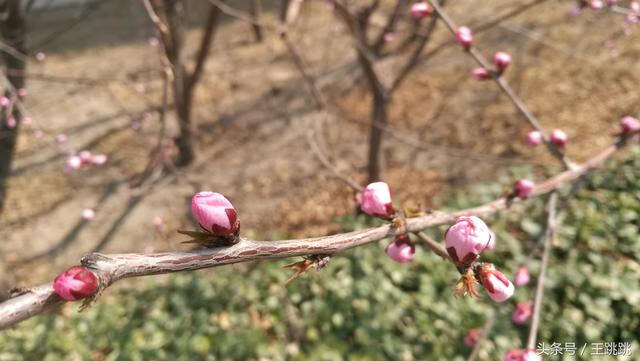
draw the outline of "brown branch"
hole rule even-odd
[[[551,246],[555,233],[557,221],[556,217],[557,197],[557,193],[555,191],[551,193],[547,206],[547,222],[545,234],[545,238],[542,258],[540,270],[537,281],[535,296],[534,300],[532,321],[529,332],[527,345],[527,349],[534,349],[535,347],[539,323],[542,300],[544,296],[544,284],[550,253]]]
[[[222,10],[217,6],[211,3],[204,31],[196,58],[196,63],[192,72],[188,77],[186,88],[187,88],[187,93],[192,93],[194,86],[200,79],[205,62],[209,54],[213,37],[214,37],[219,21],[218,20]]]
[[[503,77],[499,74],[492,77],[517,109],[525,118],[531,126],[542,134],[544,142],[551,154],[561,161],[568,170],[575,166],[560,149],[552,143],[538,120],[529,110],[523,102],[519,98]],[[428,0],[434,9],[436,14],[440,17],[454,36],[457,30],[457,26],[453,21],[437,2],[433,0]],[[473,46],[465,50],[479,65],[486,69],[491,69],[491,64]]]
[[[432,239],[422,232],[416,232],[415,234],[422,240],[423,244],[432,250],[432,251],[445,260],[453,261],[442,244]]]
[[[271,259],[320,254],[331,255],[349,249],[394,236],[398,233],[390,224],[352,232],[317,238],[273,241],[259,241],[244,239],[232,247],[207,249],[185,252],[170,252],[150,254],[120,254],[106,255],[94,253],[82,258],[82,264],[96,272],[101,281],[101,290],[117,281],[124,278],[201,269],[261,259]],[[25,293],[0,304],[0,329],[4,329],[42,312],[61,301],[54,294],[50,283],[32,289]],[[435,212],[406,220],[406,231],[415,233],[428,228],[451,223],[459,216],[464,215],[487,216],[508,208],[511,204],[523,202],[521,199],[510,199],[502,197],[480,206],[451,213]],[[574,169],[565,171],[537,185],[534,190],[532,197],[548,193],[567,183],[575,180],[597,166],[610,157],[625,144],[627,139],[634,133],[620,139],[584,163]]]

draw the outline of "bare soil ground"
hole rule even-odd
[[[195,190],[214,190],[229,196],[240,212],[244,235],[251,237],[316,236],[337,230],[333,218],[354,211],[353,192],[318,162],[304,138],[310,123],[321,118],[278,37],[269,31],[263,43],[253,43],[250,25],[230,20],[217,32],[215,45],[196,95],[195,120],[198,131],[198,158],[195,165],[157,183],[153,188],[132,189],[125,180],[143,170],[157,138],[158,114],[152,110],[160,104],[162,81],[157,74],[160,64],[158,49],[148,45],[149,23],[138,19],[127,25],[136,32],[118,35],[128,41],[112,42],[115,32],[103,35],[110,40],[94,45],[55,48],[44,62],[28,61],[30,94],[26,104],[36,122],[49,136],[37,140],[29,128],[22,127],[13,175],[9,180],[6,210],[0,217],[0,252],[19,283],[43,282],[90,251],[117,252],[184,249],[174,229],[191,227],[188,203]],[[387,136],[384,141],[385,179],[394,188],[396,199],[435,208],[454,189],[494,180],[513,166],[538,163],[540,169],[557,166],[541,149],[527,150],[520,140],[531,129],[493,83],[473,81],[468,75],[474,63],[454,45],[421,62],[393,98],[390,125],[407,135],[402,137]],[[476,42],[488,57],[500,49],[514,54],[514,66],[505,75],[546,128],[562,127],[570,136],[569,156],[581,161],[608,143],[619,116],[638,113],[637,89],[640,78],[640,27],[625,36],[621,30],[622,19],[619,15],[587,12],[579,17],[569,17],[570,2],[545,2],[477,36]],[[342,171],[364,182],[369,98],[344,29],[321,2],[306,4],[292,36],[338,113],[329,119],[322,133],[330,157]],[[452,5],[450,14],[461,23],[476,25],[486,23],[518,5],[513,1],[494,0]],[[71,173],[63,171],[66,153],[83,149],[109,155],[109,163],[102,168]],[[97,36],[105,29],[85,24],[66,35],[72,39]],[[379,63],[385,74],[396,71],[404,58],[400,56]],[[192,54],[200,36],[196,28],[187,34],[188,53]],[[167,233],[156,233],[151,220],[158,215],[167,222]],[[442,26],[427,51],[451,38]],[[97,210],[93,222],[81,221],[80,212],[87,207]],[[61,132],[68,135],[69,142],[57,145],[50,137]],[[175,119],[168,114],[168,134],[175,134]]]

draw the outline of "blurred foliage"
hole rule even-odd
[[[23,360],[238,360],[464,360],[471,350],[461,342],[467,329],[481,327],[492,314],[497,320],[489,338],[481,348],[478,360],[501,360],[506,349],[524,347],[529,326],[515,326],[510,321],[515,302],[532,299],[535,281],[517,291],[513,299],[498,306],[487,299],[452,298],[453,286],[458,276],[454,268],[425,249],[419,249],[415,261],[409,265],[395,264],[384,255],[385,240],[379,244],[355,249],[335,257],[323,271],[312,271],[285,287],[289,272],[280,268],[291,260],[257,262],[205,271],[124,281],[107,291],[92,308],[77,314],[77,305],[67,305],[52,314],[36,317],[0,334],[0,361]],[[640,155],[637,149],[629,160],[610,164],[581,181],[582,186],[561,214],[561,227],[552,252],[541,321],[539,341],[565,343],[632,342],[634,353],[629,359],[640,359],[638,336],[640,332]],[[544,199],[537,199],[487,220],[498,235],[497,248],[484,256],[510,276],[521,262],[529,265],[533,276],[537,275],[544,218]],[[448,209],[457,209],[472,206],[496,197],[503,188],[493,185],[480,187],[470,196],[462,194],[445,203]],[[370,226],[374,221],[361,215],[339,219],[345,230]],[[584,356],[545,357],[554,360],[590,359],[607,360],[601,356],[589,356],[588,348]],[[444,228],[428,230],[432,236],[440,240]]]

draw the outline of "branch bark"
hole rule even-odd
[[[271,259],[320,254],[331,255],[349,249],[391,237],[399,233],[388,223],[387,225],[347,233],[315,238],[272,241],[262,241],[243,239],[233,247],[208,249],[185,252],[170,252],[150,254],[116,254],[108,255],[95,253],[85,256],[80,263],[91,269],[98,275],[102,290],[120,279],[133,277],[194,270],[262,259]],[[51,283],[30,289],[25,293],[0,304],[0,329],[4,329],[40,313],[61,302],[53,291]],[[503,197],[479,206],[450,213],[442,212],[433,212],[420,217],[406,219],[406,231],[414,233],[428,228],[450,223],[463,214],[484,217],[505,209],[524,200]],[[565,184],[573,181],[602,163],[620,149],[633,134],[629,134],[603,150],[587,161],[574,169],[565,171],[538,184],[532,193],[531,197],[537,196],[551,192]]]

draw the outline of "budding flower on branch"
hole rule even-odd
[[[82,159],[78,156],[76,155],[72,155],[67,158],[65,167],[67,171],[71,171],[80,169],[82,165]]]
[[[412,5],[411,10],[411,16],[415,19],[421,19],[431,14],[432,14],[433,10],[429,4],[425,2],[417,2]]]
[[[387,246],[386,251],[387,255],[394,261],[400,263],[406,263],[412,261],[415,255],[415,247],[410,241],[407,236],[401,235],[403,236],[397,236],[395,240]]]
[[[553,144],[559,147],[563,147],[567,144],[568,137],[565,132],[559,129],[554,129],[551,134],[551,135],[550,139]]]
[[[471,31],[468,27],[464,26],[458,28],[455,35],[458,42],[459,43],[464,47],[468,49],[471,45],[472,44],[473,36]]]
[[[516,287],[521,287],[528,284],[530,281],[530,274],[528,268],[525,266],[520,266],[517,270],[515,275],[514,282]]]
[[[98,287],[98,280],[95,274],[86,268],[79,266],[74,266],[56,277],[53,283],[53,288],[56,294],[66,301],[75,301],[81,299],[87,298],[95,294]]]
[[[473,216],[464,216],[456,218],[456,223],[446,231],[445,236],[447,251],[456,264],[461,265],[469,265],[478,258],[481,253],[488,247],[494,247],[490,242],[495,242],[494,236],[484,222],[480,218]]]
[[[527,134],[526,142],[528,146],[534,147],[542,143],[543,137],[541,132],[537,131],[532,131]]]
[[[392,203],[391,192],[386,182],[375,182],[368,185],[367,186],[362,193],[361,202],[361,208],[364,213],[385,219],[389,219],[393,218],[395,211]]]
[[[202,228],[213,235],[218,236],[234,236],[238,234],[240,226],[236,211],[230,201],[221,194],[213,192],[200,192],[192,197],[192,213]]]
[[[512,296],[514,292],[514,287],[504,274],[494,268],[493,264],[485,263],[480,266],[479,275],[480,282],[485,289],[486,289],[489,296],[493,301],[500,303],[506,300]]]
[[[514,195],[520,198],[527,199],[533,191],[535,187],[535,183],[533,181],[526,179],[519,179],[514,185]]]
[[[498,52],[494,55],[494,59],[493,61],[498,73],[502,73],[510,65],[511,61],[511,57],[508,53],[504,52]]]
[[[620,119],[620,126],[623,134],[627,134],[640,130],[640,121],[637,119],[631,116],[626,116]]]
[[[82,211],[82,218],[86,221],[90,221],[94,219],[95,217],[95,212],[93,209],[87,208]]]
[[[512,316],[512,322],[519,325],[525,324],[529,320],[532,315],[532,306],[530,302],[525,302],[523,303],[519,303],[517,304]]]
[[[182,243],[196,243],[201,244],[207,247],[214,247],[229,246],[238,242],[238,238],[240,226],[239,218],[235,209],[231,202],[220,193],[206,191],[195,194],[192,198],[192,214],[204,231],[190,231],[178,230],[179,233],[192,237],[192,239]]]
[[[477,67],[472,70],[472,75],[475,79],[480,80],[487,80],[492,78],[490,71],[485,68],[481,67]]]

